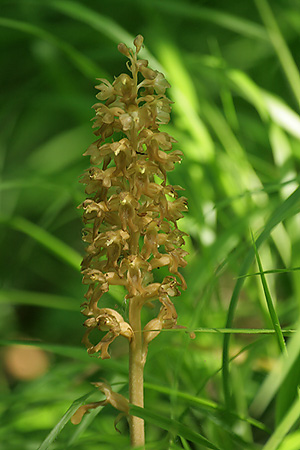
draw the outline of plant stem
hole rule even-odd
[[[143,352],[143,341],[141,329],[141,313],[142,305],[140,299],[133,298],[130,300],[129,311],[129,322],[133,330],[134,335],[129,345],[129,401],[130,403],[143,408],[144,406],[144,395],[143,376],[144,366],[142,350]],[[131,443],[132,447],[139,447],[144,448],[145,443],[144,420],[140,418],[130,415],[129,417],[130,433]],[[139,233],[133,233],[130,245],[131,254],[137,254],[138,251]],[[135,89],[135,97],[137,97],[137,73],[136,66],[137,54],[133,54],[132,73]],[[131,145],[135,152],[137,151],[137,131],[134,124],[130,137]]]
[[[134,332],[134,336],[130,343],[129,350],[129,402],[137,406],[142,407],[144,406],[144,395],[143,378],[144,364],[142,360],[142,343],[141,320],[141,304],[134,301],[136,299],[131,299],[129,309],[129,322]],[[132,447],[143,447],[145,444],[144,423],[143,419],[130,415],[129,419],[131,443]]]

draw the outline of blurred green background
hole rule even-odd
[[[145,36],[145,48],[142,53],[152,68],[163,71],[172,86],[167,95],[174,101],[172,120],[164,129],[176,138],[186,158],[169,176],[170,183],[182,185],[189,200],[189,212],[180,222],[180,228],[191,235],[186,241],[189,265],[183,270],[189,288],[175,302],[180,324],[197,331],[194,341],[183,331],[165,331],[151,343],[145,374],[147,440],[149,449],[234,449],[300,450],[298,386],[300,377],[299,351],[300,263],[299,215],[300,100],[299,54],[300,0],[213,1],[195,0],[66,0],[0,0],[1,101],[0,106],[0,239],[1,251],[0,318],[1,336],[0,449],[10,450],[63,449],[69,448],[81,450],[129,448],[128,430],[125,419],[118,425],[123,434],[115,433],[113,422],[117,412],[110,407],[95,410],[76,428],[68,422],[72,411],[64,415],[73,402],[91,391],[90,381],[104,379],[127,396],[127,343],[121,339],[112,346],[112,359],[104,361],[88,357],[81,343],[83,331],[80,308],[85,290],[81,283],[80,264],[84,249],[81,239],[81,214],[77,207],[84,198],[84,189],[77,181],[90,162],[81,155],[94,139],[91,127],[92,106],[95,102],[95,78],[106,77],[110,80],[126,70],[124,57],[115,48],[120,41],[130,45],[137,34]],[[122,291],[113,288],[106,299],[107,304],[127,314]],[[145,311],[145,320],[153,317],[153,311]],[[272,272],[265,275],[245,276],[264,271]]]

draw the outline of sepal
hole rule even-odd
[[[122,412],[118,416],[115,421],[115,428],[119,431],[116,427],[117,424],[122,417],[129,414],[129,402],[125,397],[120,394],[113,391],[109,385],[103,382],[96,382],[91,384],[95,385],[106,397],[103,401],[95,402],[80,406],[71,418],[71,422],[75,425],[80,423],[84,415],[92,409],[94,409],[100,406],[104,406],[110,404],[115,408]]]

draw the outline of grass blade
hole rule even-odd
[[[199,21],[200,20],[212,23],[229,30],[245,36],[261,40],[267,40],[267,35],[263,27],[242,17],[239,17],[214,8],[210,8],[200,7],[196,5],[190,4],[187,6],[182,2],[152,0],[151,5],[154,8],[169,14],[181,17],[185,17],[190,19]],[[146,2],[138,1],[139,5]]]
[[[277,339],[280,351],[284,353],[286,352],[286,348],[285,341],[283,335],[278,317],[275,309],[269,289],[263,269],[261,261],[255,242],[254,238],[252,233],[251,233],[253,245],[257,262],[259,268],[261,279],[266,300],[270,316],[273,326]]]
[[[214,445],[214,444],[198,433],[197,433],[187,426],[177,421],[160,415],[148,409],[141,408],[131,404],[130,409],[130,413],[135,416],[142,418],[146,421],[160,428],[172,433],[172,434],[181,436],[186,439],[192,442],[205,446],[205,448],[215,450],[220,450],[220,448]]]
[[[60,240],[39,226],[33,223],[22,217],[15,217],[6,219],[2,218],[0,222],[5,223],[13,228],[26,234],[44,247],[57,257],[78,271],[80,271],[80,265],[82,258],[80,254],[65,243]]]
[[[116,43],[123,42],[127,44],[131,44],[133,39],[132,35],[126,31],[123,27],[119,26],[115,21],[106,16],[102,15],[78,2],[68,1],[58,1],[54,0],[49,2],[49,6],[50,6],[74,19],[82,21],[89,25],[93,28],[102,33],[112,40]]]
[[[82,21],[103,34],[117,44],[122,42],[131,47],[134,36],[129,33],[115,21],[109,17],[100,14],[96,11],[89,8],[82,4],[70,1],[58,1],[54,0],[49,2],[49,6],[54,8],[59,11],[76,20]],[[158,61],[144,48],[141,52],[142,56],[149,60],[150,65],[154,68],[156,68],[162,71],[162,69]]]
[[[62,296],[48,294],[41,292],[28,291],[20,290],[0,290],[0,304],[25,304],[34,306],[51,308],[60,309],[68,311],[79,311],[78,300]]]
[[[281,422],[276,428],[276,429],[270,438],[265,445],[262,450],[276,450],[283,440],[284,438],[293,426],[298,420],[300,416],[300,397],[298,396],[293,404],[286,414],[284,418]]]
[[[268,111],[272,120],[280,127],[299,140],[300,138],[300,118],[298,114],[280,98],[273,95],[266,91],[263,91],[263,96],[267,106]]]
[[[94,390],[89,393],[81,397],[74,401],[70,407],[60,420],[52,430],[46,438],[38,448],[38,450],[47,450],[57,437],[68,422],[79,407],[84,404],[88,397],[90,397],[94,392]]]
[[[174,46],[170,43],[164,42],[159,44],[159,49],[160,59],[164,62],[164,66],[168,74],[168,78],[172,86],[172,97],[175,103],[174,108],[180,118],[181,125],[191,136],[194,141],[194,146],[197,160],[204,161],[211,161],[214,157],[214,144],[206,126],[199,115],[200,107],[196,90],[192,79],[184,66],[182,59]],[[201,152],[198,151],[200,147]]]
[[[295,271],[299,271],[300,269],[300,267],[293,267],[295,268],[281,269],[277,269],[265,270],[262,272],[257,272],[241,276],[237,277],[240,278],[244,278],[261,275],[262,273],[264,274],[268,274],[289,273]]]
[[[268,114],[266,102],[263,96],[263,91],[246,73],[239,70],[234,69],[230,69],[225,72],[230,81],[238,92],[246,98],[249,103],[252,103],[257,110],[260,115],[261,119],[265,121],[268,119]]]
[[[33,24],[25,22],[7,18],[0,17],[0,26],[1,26],[21,31],[34,36],[38,38],[46,41],[63,51],[70,59],[81,73],[87,77],[93,79],[101,74],[105,76],[103,70],[95,64],[89,59],[84,55],[79,52],[72,46],[68,43],[63,41],[50,33],[39,27]]]
[[[286,354],[282,354],[272,370],[265,379],[260,388],[250,407],[250,414],[258,417],[262,415],[279,390],[283,385],[300,356],[300,326],[297,331],[290,339],[287,346],[288,356]]]
[[[284,439],[281,444],[278,448],[278,450],[298,450],[300,446],[300,430],[296,430],[291,433],[288,434]]]
[[[217,404],[216,402],[202,398],[183,392],[172,389],[165,386],[150,384],[152,383],[144,383],[145,389],[153,390],[159,392],[169,395],[173,395],[177,397],[181,398],[186,401],[187,404],[197,405],[201,408],[206,409],[211,409],[223,413],[228,411],[223,407]],[[250,417],[244,417],[235,413],[232,413],[232,417],[239,419],[239,420],[247,422],[255,427],[265,431],[269,432],[266,426],[262,423]]]
[[[277,332],[273,329],[247,329],[227,328],[199,328],[192,331],[195,333],[208,333],[229,334],[249,334],[258,335],[263,334],[267,335],[271,334],[275,334]],[[288,335],[296,332],[296,330],[292,329],[281,329],[282,333]],[[166,330],[161,330],[164,331],[168,331]]]
[[[268,239],[272,230],[278,223],[295,214],[296,211],[299,211],[300,205],[300,188],[298,188],[273,212],[266,224],[264,229],[256,241],[256,247],[259,248],[262,243]],[[227,405],[231,404],[230,391],[229,364],[229,350],[230,334],[224,335],[223,348],[223,384],[224,394]],[[239,278],[236,283],[232,294],[227,315],[226,327],[231,328],[233,320],[240,293],[244,283],[244,278]],[[241,268],[239,276],[243,276],[247,273],[255,255],[253,247],[251,248],[248,253]]]
[[[268,0],[255,0],[256,5],[262,19],[265,24],[271,42],[275,50],[291,89],[295,96],[297,102],[297,106],[299,107],[300,97],[300,80],[299,71],[297,67],[282,35],[279,28],[274,15],[267,1]]]

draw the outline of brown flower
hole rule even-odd
[[[96,316],[88,319],[83,323],[87,330],[82,340],[86,346],[89,354],[100,353],[101,359],[109,359],[110,357],[108,350],[109,346],[120,334],[130,340],[134,334],[129,324],[125,322],[119,313],[109,308],[103,308],[98,310]],[[99,343],[94,346],[89,340],[89,333],[96,328],[101,331],[107,331],[107,334],[103,337]]]
[[[81,182],[85,184],[87,197],[80,206],[83,211],[83,240],[87,243],[86,254],[82,262],[83,283],[88,286],[82,311],[86,318],[84,325],[86,329],[83,340],[89,354],[106,359],[110,358],[109,346],[119,336],[127,337],[129,344],[129,402],[143,408],[143,370],[148,350],[148,345],[162,330],[181,328],[177,323],[177,314],[171,298],[179,296],[181,291],[187,288],[180,270],[185,267],[187,252],[182,249],[185,233],[179,230],[177,223],[187,209],[187,200],[177,193],[183,188],[168,184],[167,176],[182,159],[182,151],[171,149],[176,140],[165,132],[160,131],[159,126],[170,122],[171,102],[165,93],[170,86],[163,74],[149,67],[147,59],[138,59],[138,54],[143,45],[143,37],[139,34],[134,41],[135,51],[120,43],[118,49],[128,60],[127,64],[130,74],[121,74],[112,82],[99,78],[97,102],[93,107],[95,114],[93,126],[97,140],[90,145],[85,153],[90,159],[91,167],[82,175]],[[81,406],[73,416],[72,423],[78,423],[89,410],[109,403],[127,416],[129,412],[129,403],[122,395],[113,392],[106,383],[95,383],[106,399]],[[128,305],[128,322],[118,312],[108,307],[100,307],[100,302],[110,302],[108,294],[111,285],[124,286],[124,298]],[[133,447],[143,447],[144,441],[143,420],[130,414],[129,423]],[[141,310],[144,305],[152,306],[157,299],[160,303],[159,313],[142,328],[141,323]],[[163,280],[156,279],[156,269],[165,268]]]
[[[173,170],[176,163],[181,162],[182,154],[181,150],[171,150],[175,140],[167,133],[159,130],[159,125],[169,122],[172,102],[166,97],[165,92],[170,86],[163,74],[150,68],[146,59],[138,59],[137,55],[143,44],[143,39],[139,34],[134,42],[136,52],[121,43],[118,48],[120,52],[127,57],[130,74],[121,74],[111,83],[103,79],[99,79],[97,99],[101,101],[93,106],[95,113],[94,123],[95,133],[98,138],[84,154],[90,156],[91,168],[86,171],[81,180],[86,186],[87,199],[83,202],[84,240],[88,243],[87,254],[83,262],[83,282],[88,285],[84,314],[89,317],[85,322],[86,331],[84,341],[90,354],[100,352],[102,358],[108,358],[108,346],[117,336],[128,333],[130,325],[123,321],[120,314],[108,308],[99,308],[98,303],[113,284],[124,286],[127,291],[126,298],[131,302],[142,304],[158,299],[162,304],[158,317],[145,328],[145,342],[150,340],[152,324],[160,328],[176,326],[176,312],[168,297],[180,295],[179,287],[186,289],[185,281],[179,270],[186,265],[185,257],[188,253],[181,249],[186,234],[178,229],[177,222],[187,209],[187,200],[177,194],[181,187],[167,184],[167,173]],[[152,270],[166,266],[171,274],[159,282],[153,281]],[[92,329],[107,332],[98,344],[92,345],[88,339]],[[115,133],[121,133],[121,138],[117,141]]]

